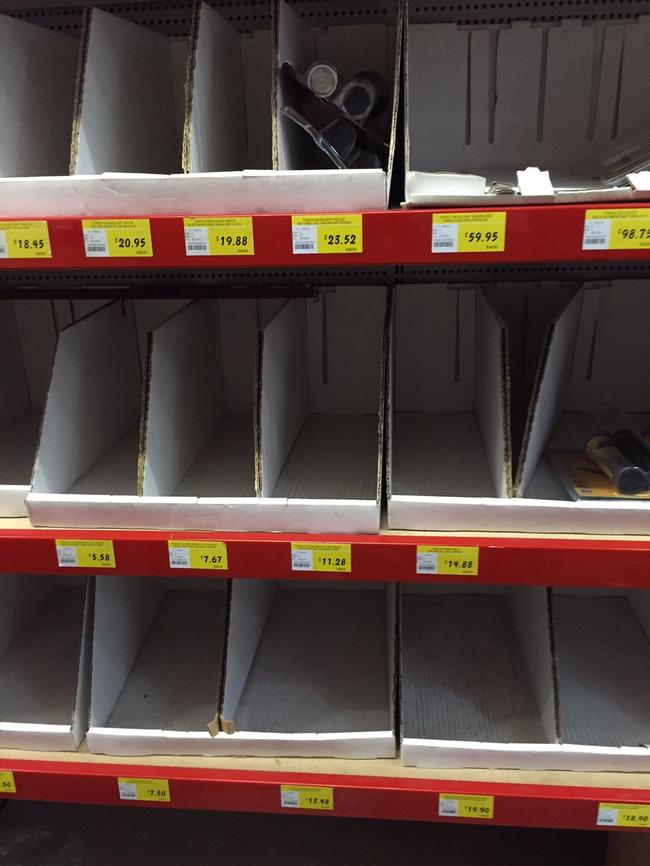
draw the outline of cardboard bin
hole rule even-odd
[[[386,297],[379,287],[344,287],[321,295],[318,301],[289,300],[263,329],[259,389],[261,480],[260,522],[257,528],[321,532],[377,532],[379,527],[383,454],[385,335],[384,326]]]
[[[88,677],[91,606],[92,602],[92,579],[56,576],[6,575],[0,576],[0,747],[46,751],[75,751],[86,732],[88,715]]]
[[[603,181],[604,163],[619,151],[624,152],[649,134],[650,77],[645,73],[650,45],[650,15],[615,19],[603,17],[564,17],[559,20],[505,20],[494,24],[492,11],[473,13],[473,21],[440,21],[440,10],[434,5],[420,6],[410,0],[405,43],[405,103],[406,203],[416,206],[483,206],[586,201],[601,202],[650,198],[650,172],[633,171],[626,177]]]
[[[247,580],[234,580],[228,639],[227,666],[221,722],[229,754],[239,755],[362,758],[392,757],[395,753],[394,718],[394,646],[395,612],[394,587],[389,585],[336,583],[306,583]]]
[[[227,581],[174,580],[152,577],[97,577],[94,621],[90,715],[87,743],[91,752],[119,755],[199,755],[224,754],[222,740],[209,733],[221,706],[224,652],[229,594]]]
[[[401,285],[394,290],[390,347],[387,470],[389,527],[403,529],[488,530],[511,528],[511,460],[509,404],[508,339],[506,328],[479,288],[440,285]]]

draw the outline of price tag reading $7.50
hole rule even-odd
[[[144,802],[170,802],[170,793],[168,780],[160,779],[146,779],[126,778],[120,777],[118,780],[118,790],[120,800],[128,800]]]

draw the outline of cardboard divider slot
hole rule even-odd
[[[96,601],[90,727],[88,741],[90,750],[112,754],[210,754],[212,739],[209,728],[220,710],[228,597],[226,582],[222,581],[204,583],[148,578],[98,578]]]
[[[71,174],[90,175],[112,172],[149,172],[167,174],[180,171],[183,108],[181,96],[185,77],[187,54],[186,40],[176,43],[165,36],[113,14],[94,8],[88,13],[83,36],[84,47],[83,64],[79,77],[70,169]]]
[[[68,173],[79,43],[74,37],[6,16],[0,15],[0,78],[2,85],[0,92],[0,176],[26,177],[64,175]]]
[[[415,13],[406,30],[406,198],[412,205],[475,204],[497,200],[514,204],[537,200],[598,200],[598,196],[634,198],[633,186],[600,181],[602,162],[612,149],[647,131],[647,115],[638,110],[650,100],[650,83],[642,71],[650,44],[650,16],[610,20],[568,18],[547,22],[512,20],[497,24],[416,23]],[[531,165],[550,172],[550,184],[534,186],[517,175]]]
[[[360,520],[360,531],[370,531],[361,526],[378,526],[382,457],[384,338],[385,299],[380,289],[360,286],[328,292],[310,305],[301,300],[288,301],[263,330],[260,396],[261,494],[270,500],[287,499],[287,517],[295,516],[294,529],[302,523],[301,511],[328,504],[348,506],[346,523],[339,521],[341,530],[352,531]],[[367,512],[367,517],[353,513],[356,507]]]
[[[508,384],[508,348],[505,328],[478,287],[400,286],[394,292],[389,388],[389,418],[388,509],[390,526],[408,529],[450,528],[461,525],[461,517],[449,510],[435,514],[435,509],[452,498],[456,506],[482,506],[483,514],[477,512],[473,519],[488,524],[503,519],[485,509],[493,508],[511,492]],[[472,515],[466,513],[462,519],[472,519]],[[470,529],[482,524],[472,523]]]
[[[557,661],[560,733],[565,743],[589,747],[637,747],[650,744],[650,637],[636,612],[636,605],[648,604],[647,592],[566,594],[556,590],[553,594],[555,649]]]
[[[256,461],[254,426],[255,358],[257,335],[256,305],[254,301],[201,301],[190,305],[152,332],[150,347],[146,444],[143,492],[146,497],[256,497]]]
[[[186,172],[239,171],[246,169],[272,169],[271,77],[272,67],[271,33],[269,28],[240,33],[215,9],[201,2],[197,6],[188,66],[187,107],[183,146],[183,166]]]
[[[223,728],[231,732],[227,738],[231,754],[373,757],[394,755],[395,746],[392,728],[393,657],[385,588],[373,587],[359,589],[355,586],[276,584],[261,581],[257,592],[250,581],[242,581],[242,592],[234,586],[228,649]],[[243,622],[254,624],[251,631]]]
[[[2,601],[0,617],[0,746],[13,748],[75,750],[85,730],[87,708],[84,701],[85,658],[87,587],[86,579],[72,580],[46,576],[2,575],[0,579],[0,597]]]
[[[613,433],[626,428],[639,434],[650,424],[650,405],[645,384],[650,373],[650,361],[644,324],[647,320],[649,309],[646,283],[640,281],[619,281],[611,285],[586,285],[555,320],[543,345],[527,421],[515,490],[526,505],[526,528],[563,531],[604,531],[630,534],[647,532],[650,503],[623,499],[574,499],[567,485],[547,455],[547,449],[563,449],[582,453],[588,440],[598,433]]]
[[[530,588],[523,590],[467,590],[425,588],[420,591],[403,590],[401,602],[402,661],[402,705],[403,763],[424,766],[465,766],[534,766],[538,760],[544,765],[543,747],[556,744],[549,623],[545,589]],[[518,603],[517,593],[528,593],[524,603]]]

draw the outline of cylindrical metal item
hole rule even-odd
[[[388,89],[385,81],[381,75],[372,71],[367,71],[359,74],[349,81],[343,88],[335,101],[344,112],[358,122],[362,122],[372,115],[380,113],[388,102]]]
[[[646,476],[643,470],[629,461],[616,446],[611,436],[603,434],[593,436],[587,441],[585,449],[587,456],[612,480],[617,491],[622,494],[631,495],[639,493],[646,489]]]
[[[623,429],[616,432],[613,436],[613,441],[625,457],[645,471],[647,476],[650,471],[650,450],[641,439],[628,429]]]
[[[333,64],[326,62],[314,62],[308,69],[305,75],[305,80],[308,88],[318,97],[322,99],[328,99],[335,93],[338,87],[338,73]]]

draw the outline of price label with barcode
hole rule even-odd
[[[186,256],[254,256],[253,217],[247,217],[183,218]]]
[[[13,794],[17,793],[14,775],[12,771],[0,771],[0,799],[7,794]]]
[[[83,237],[86,257],[153,257],[153,249],[149,219],[113,219],[111,220],[82,220]]]
[[[650,249],[650,207],[646,208],[596,209],[586,209],[583,233],[582,250],[646,249]]]
[[[351,573],[351,544],[294,543],[291,546],[291,566],[293,571],[318,572],[342,572]]]
[[[506,211],[501,212],[433,213],[432,221],[431,249],[433,253],[501,252],[505,250],[506,232]]]
[[[333,787],[317,787],[281,785],[281,807],[314,810],[332,811],[334,807]]]
[[[228,569],[227,548],[225,543],[217,541],[169,540],[168,544],[169,564],[171,569],[197,569],[224,570]]]
[[[479,547],[446,547],[417,545],[416,550],[416,574],[467,575],[478,575],[479,559]]]
[[[448,794],[440,793],[439,798],[438,816],[443,817],[473,818],[486,820],[494,818],[494,797],[481,795]]]
[[[116,563],[112,540],[79,540],[57,539],[55,541],[57,560],[59,567],[86,568],[116,568]]]
[[[118,780],[118,790],[120,800],[126,800],[146,802],[170,802],[170,793],[168,780],[160,779],[146,779],[126,778],[120,777]]]
[[[0,221],[0,258],[36,259],[52,257],[52,253],[47,222],[43,220],[36,221]]]
[[[335,253],[350,254],[363,252],[363,222],[361,214],[343,214],[315,215],[311,214],[304,216],[292,216],[292,250],[294,254],[314,254]]]
[[[650,804],[599,803],[596,826],[623,827],[650,828]]]

